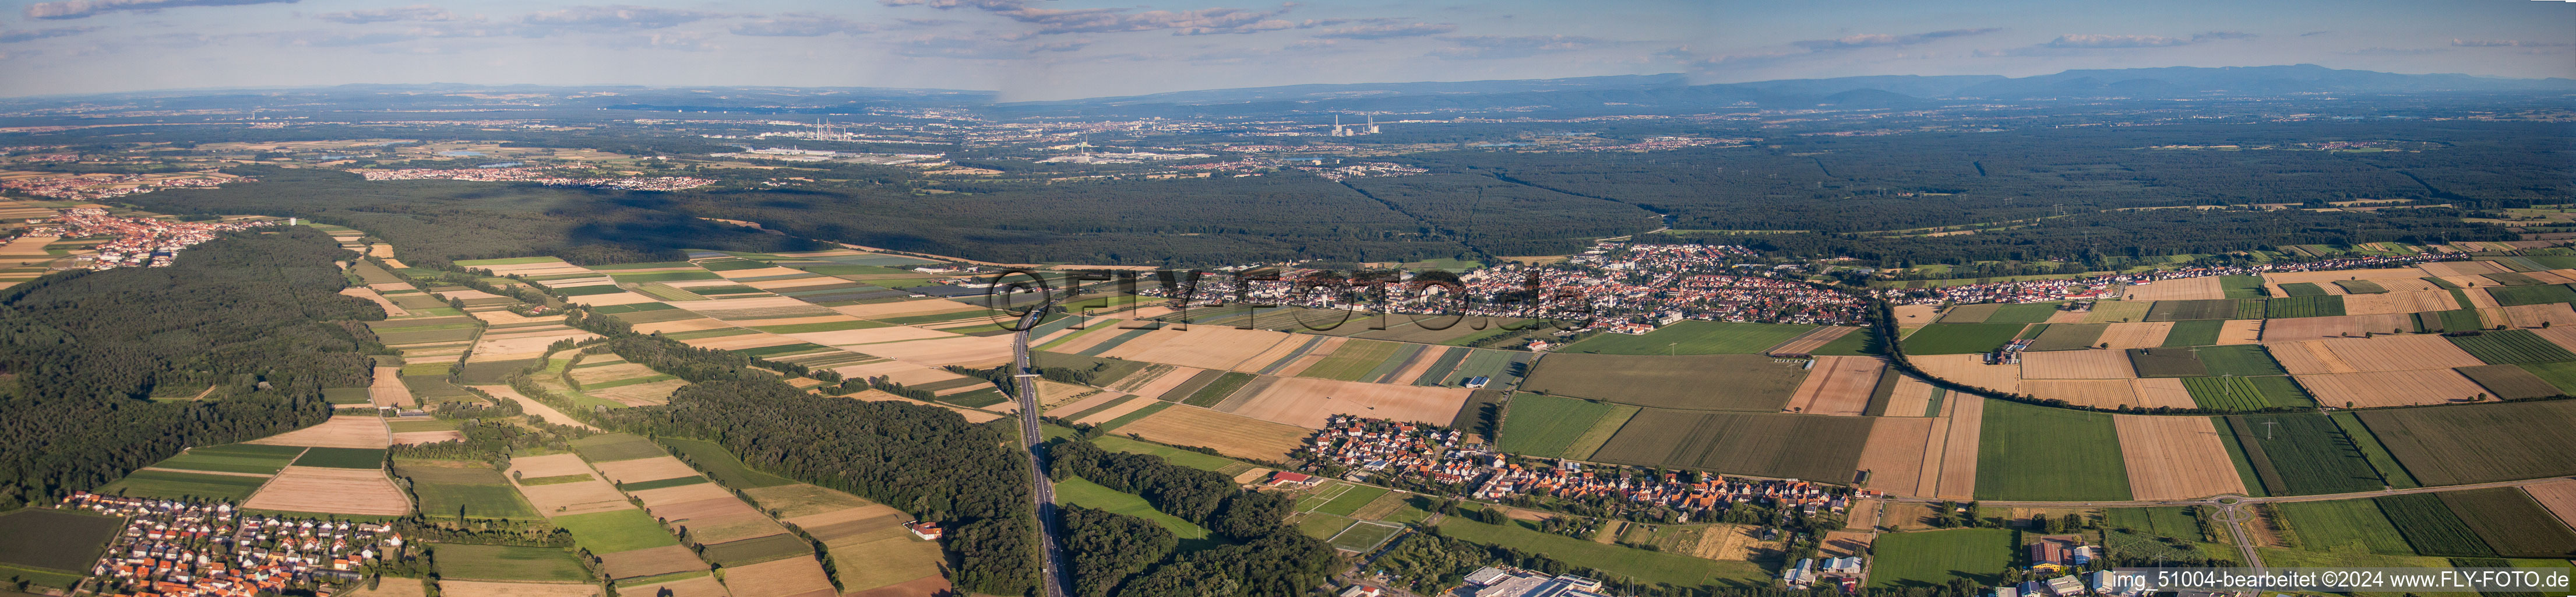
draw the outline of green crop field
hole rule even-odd
[[[2341,287],[2349,294],[2369,294],[2386,293],[2388,290],[2372,281],[2366,280],[2332,281],[2336,285]]]
[[[2007,529],[1976,528],[1882,534],[1873,541],[1872,553],[1876,556],[1868,586],[1876,588],[1917,587],[1942,587],[1963,578],[1980,586],[2000,583],[2000,574],[2015,562],[2015,532]]]
[[[611,278],[620,283],[646,283],[680,281],[707,280],[721,279],[721,276],[709,271],[658,271],[660,272],[614,273],[610,274]]]
[[[1156,455],[1163,457],[1169,463],[1203,470],[1222,471],[1241,463],[1232,459],[1131,439],[1123,436],[1107,435],[1090,440],[1103,449],[1127,453]]]
[[[2231,299],[2156,301],[2149,309],[2146,321],[2214,320],[2260,318],[2262,299]],[[2246,316],[2250,310],[2254,316]]]
[[[2417,554],[2433,556],[2483,557],[2497,555],[2474,530],[2453,513],[2442,497],[2434,494],[2407,494],[2374,498],[2383,512]]]
[[[796,484],[794,481],[752,469],[724,448],[714,443],[697,440],[661,436],[658,440],[699,468],[705,471],[718,482],[729,488],[744,489]]]
[[[2329,418],[2310,414],[2289,415],[2247,415],[2225,417],[2246,458],[2269,493],[2276,496],[2325,494],[2380,490],[2386,484],[2350,436]]]
[[[2263,279],[2259,276],[2232,275],[2220,277],[2220,283],[2225,297],[2229,299],[2253,299],[2262,298]]]
[[[2523,286],[2542,285],[2542,281],[2518,272],[2502,272],[2504,273],[2479,274],[2480,277],[2486,278],[2500,284],[2510,286]]]
[[[2345,315],[2345,311],[2341,295],[2319,295],[2317,296],[2298,296],[2268,299],[2264,303],[2263,318],[2291,318]]]
[[[1817,327],[1813,325],[1794,325],[1683,320],[1642,335],[1603,333],[1561,349],[1557,352],[1633,355],[1757,354]]]
[[[2077,350],[2091,348],[2110,325],[2101,323],[2087,324],[2063,323],[2048,325],[2026,350],[2039,351]]]
[[[2479,312],[2473,309],[2459,309],[2447,311],[2417,313],[2418,324],[2429,332],[2441,332],[2472,331],[2482,329],[2484,325]]]
[[[1929,324],[1900,341],[1905,352],[1912,355],[1973,354],[1994,351],[2020,334],[2025,325],[1980,323],[1972,324]]]
[[[223,447],[197,448],[154,464],[155,468],[202,471],[265,474],[274,474],[293,461],[304,448],[288,446],[261,446],[266,447],[290,448],[286,453],[245,453],[218,451]]]
[[[109,495],[173,499],[196,498],[239,502],[268,480],[264,477],[173,472],[166,471],[138,470],[115,482],[101,488],[96,492]]]
[[[2414,555],[2414,551],[2375,501],[2366,499],[2279,503],[2272,506],[2279,512],[2295,535],[2301,550],[2346,553],[2375,553],[2389,555]]]
[[[2391,487],[2401,489],[2422,487],[2396,460],[2353,411],[2334,412],[2330,417],[2344,435],[2352,441],[2363,456]]]
[[[1984,323],[2008,324],[2013,323],[2038,323],[2048,321],[2059,309],[2058,303],[2032,303],[2028,304],[2012,304],[1999,306],[1994,313],[1983,320]]]
[[[1992,399],[1985,406],[1979,448],[1976,495],[1980,500],[2039,501],[2130,500],[2124,461],[2110,415],[2043,407]]]
[[[2298,297],[2321,296],[2329,294],[2315,283],[2286,283],[2278,286],[2288,297]]]
[[[2558,303],[2576,302],[2576,290],[2571,290],[2569,285],[2554,285],[2482,287],[2500,306],[2511,306]]]
[[[1298,375],[1304,377],[1354,381],[1396,354],[1397,349],[1408,345],[1398,343],[1367,340],[1350,340],[1328,356],[1320,360]]]
[[[1645,409],[1629,420],[1591,458],[1598,461],[1641,466],[1694,469],[1760,476],[1809,479],[1837,484],[1852,481],[1862,446],[1875,418],[1792,414],[1699,413]]]
[[[810,556],[813,552],[812,544],[793,534],[777,534],[766,536],[706,545],[703,554],[705,558],[722,567],[733,567],[799,556]]]
[[[2519,366],[2542,380],[2558,389],[2561,393],[2576,394],[2576,362],[2544,362],[2540,363],[2524,363]]]
[[[1966,324],[1984,323],[2003,305],[1988,303],[1979,304],[1957,305],[1944,312],[1937,321],[1941,323]]]
[[[2191,508],[2182,506],[2163,507],[2113,508],[2104,510],[2103,524],[2116,528],[2126,528],[2141,534],[2174,538],[2197,543],[2203,537],[2201,523],[2190,512]]]
[[[28,508],[0,514],[0,564],[33,568],[43,571],[73,572],[77,577],[97,563],[108,540],[124,528],[123,518],[97,515],[80,511],[43,508]]]
[[[609,553],[679,544],[678,540],[666,530],[650,515],[639,509],[622,510],[555,517],[551,519],[554,524],[571,532],[577,544],[595,554]]]
[[[2286,376],[2264,377],[2188,377],[2181,380],[2198,406],[2211,409],[2249,411],[2275,407],[2305,408],[2315,406],[2313,400]]]
[[[629,492],[692,485],[713,482],[701,475],[688,475],[680,477],[637,482],[621,483],[616,486],[621,490]]]
[[[2272,376],[2287,375],[2286,371],[2261,345],[2253,344],[2199,347],[2195,353],[2207,368],[2207,374],[2214,376]]]
[[[1543,357],[1520,388],[1528,392],[1589,398],[1647,407],[1699,410],[1734,410],[1778,413],[1808,374],[1800,365],[1757,355],[1630,356],[1626,355],[1554,354]],[[1725,384],[1711,384],[1710,379],[1726,379]]]
[[[2539,478],[2576,474],[2576,401],[2538,401],[2437,408],[2419,408],[2363,411],[2359,417],[2405,468],[2427,487]]]
[[[528,547],[462,544],[437,544],[434,548],[441,578],[464,580],[579,582],[589,580],[589,576],[570,549],[555,547]]]
[[[2195,320],[2177,321],[2160,346],[2165,347],[2180,347],[2215,345],[2223,329],[2224,320]]]
[[[663,449],[647,439],[640,436],[618,433],[604,433],[573,440],[572,446],[583,459],[593,462],[606,462],[655,457],[668,455]]]
[[[1509,402],[1496,448],[1503,452],[1553,458],[1566,457],[1567,449],[1591,431],[1599,422],[1617,409],[1615,405],[1576,399],[1523,393],[1516,396]]]
[[[1204,386],[1187,396],[1182,402],[1194,406],[1208,407],[1213,406],[1224,400],[1255,378],[1254,374],[1238,372],[1224,372]]]
[[[2565,392],[2519,365],[2505,364],[2473,367],[2461,367],[2454,369],[2488,390],[2495,397],[2501,399],[2518,399],[2557,396]]]
[[[2473,336],[2453,336],[2446,338],[2463,350],[2489,364],[2511,364],[2532,362],[2576,360],[2576,355],[2527,330],[2519,329],[2476,332]]]
[[[2506,557],[2565,558],[2576,551],[2576,532],[2561,522],[2523,490],[2509,487],[2437,493],[2450,510],[2495,552]]]
[[[1447,536],[1489,546],[1505,546],[1528,553],[1541,553],[1572,566],[1590,568],[1635,581],[1689,586],[1712,585],[1746,588],[1770,585],[1774,576],[1751,562],[1704,559],[1684,554],[1651,551],[1578,539],[1559,534],[1541,532],[1518,520],[1499,526],[1451,515],[1436,525]]]
[[[424,516],[529,520],[543,519],[541,515],[513,488],[507,485],[416,483],[413,489],[419,500],[418,509]]]
[[[2130,349],[2126,352],[2139,377],[2186,377],[2207,375],[2207,367],[2199,358],[2196,351],[2190,348],[2161,348]]]
[[[1056,494],[1064,503],[1152,520],[1183,540],[1207,539],[1211,534],[1205,528],[1157,510],[1141,497],[1105,487],[1075,476],[1064,476],[1055,481]]]

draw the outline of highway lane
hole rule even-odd
[[[1041,465],[1040,448],[1042,441],[1037,379],[1029,348],[1030,332],[1055,301],[1051,298],[1031,309],[1020,321],[1020,330],[1014,333],[1014,353],[1016,394],[1021,433],[1030,467],[1033,499],[1042,526],[1041,547],[1044,562],[1041,580],[1046,597],[1065,597],[1071,593],[1069,576],[1065,573],[1069,562],[1060,542],[1062,524],[1051,482]]]

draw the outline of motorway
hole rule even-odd
[[[1037,379],[1029,348],[1030,332],[1055,301],[1051,298],[1033,307],[1022,319],[1014,336],[1014,354],[1017,407],[1021,425],[1021,434],[1030,467],[1033,499],[1042,528],[1041,546],[1044,562],[1041,579],[1046,597],[1065,597],[1070,594],[1067,557],[1059,541],[1062,534],[1062,526],[1051,481],[1044,472],[1039,451],[1043,440],[1041,429]]]

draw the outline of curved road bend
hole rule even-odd
[[[1051,296],[1030,310],[1019,323],[1020,330],[1014,333],[1014,354],[1016,394],[1022,436],[1032,476],[1032,494],[1042,527],[1041,546],[1044,562],[1041,579],[1046,597],[1065,597],[1070,594],[1067,557],[1058,539],[1061,535],[1061,522],[1052,485],[1041,465],[1039,452],[1042,440],[1036,381],[1038,377],[1032,365],[1029,346],[1030,332],[1056,300]]]

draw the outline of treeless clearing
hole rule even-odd
[[[1293,342],[1302,345],[1306,338],[1289,333],[1200,325],[1185,331],[1159,331],[1148,333],[1147,337],[1166,336],[1167,340],[1142,346],[1144,338],[1132,341],[1105,352],[1101,356],[1149,362],[1164,363],[1205,369],[1248,370],[1256,371],[1270,363],[1252,363],[1253,358],[1282,343]]]
[[[1228,456],[1268,461],[1282,460],[1284,455],[1301,447],[1306,436],[1312,433],[1312,429],[1228,414],[1196,407],[1174,406],[1115,429],[1118,433],[1135,435],[1150,441],[1172,445],[1208,447]]]
[[[2294,318],[2262,320],[2261,341],[2266,342],[2359,336],[2366,334],[2386,334],[2394,330],[2413,330],[2414,323],[2408,314],[2389,313],[2385,314]]]
[[[1944,442],[1936,454],[1939,459],[1938,476],[1926,478],[1935,482],[1932,498],[1956,500],[1972,500],[1975,493],[1984,405],[1984,397],[1953,392],[1946,401],[1948,426],[1945,436],[1938,439]],[[1924,474],[1930,475],[1935,469],[1927,467]],[[1927,458],[1937,456],[1933,453],[1927,452]]]
[[[348,448],[386,448],[392,443],[389,432],[381,418],[372,413],[336,414],[320,424],[246,442],[256,444]]]
[[[2340,406],[2349,403],[2356,407],[2393,406],[2463,402],[2476,395],[2487,393],[2486,389],[2451,369],[2418,369],[2401,371],[2380,371],[2294,376],[2300,385],[2306,388],[2321,405]]]
[[[537,402],[524,396],[511,387],[503,385],[480,385],[469,387],[482,391],[494,397],[519,403],[526,413],[540,416],[542,420],[554,424],[571,426],[586,429],[593,429],[588,425],[580,422],[542,403]]]
[[[792,557],[783,559],[728,568],[726,576],[727,585],[734,597],[779,597],[802,596],[810,594],[826,597],[837,594],[818,562],[811,557]]]
[[[2227,320],[2222,323],[2222,327],[2216,345],[2235,345],[2260,343],[2265,324],[2265,320]]]
[[[1895,417],[1921,417],[1929,415],[1930,402],[1936,388],[1928,383],[1909,375],[1900,375],[1896,380],[1884,416]]]
[[[1079,419],[1074,423],[1081,424],[1103,424],[1142,409],[1162,402],[1153,398],[1145,397],[1126,402]]]
[[[681,486],[637,491],[630,493],[648,508],[669,508],[688,503],[731,498],[732,494],[723,487],[713,483],[702,483]]]
[[[2551,512],[2561,521],[2571,526],[2576,526],[2576,480],[2557,480],[2544,483],[2525,486],[2526,491],[2537,501]]]
[[[1322,429],[1329,414],[1342,413],[1399,421],[1414,421],[1444,424],[1453,418],[1473,390],[1461,388],[1364,383],[1311,378],[1279,378],[1231,413],[1238,415],[1313,429]],[[1861,399],[1864,404],[1867,398],[1865,389]]]
[[[2220,436],[2208,418],[2129,415],[2114,415],[2114,421],[2134,500],[2192,499],[2224,494],[2244,494],[2246,489]]]
[[[2135,301],[2180,300],[2210,300],[2227,298],[2221,286],[2219,277],[2213,276],[2164,280],[2146,284],[2132,284],[2125,287],[2123,294],[2124,300]]]
[[[1937,418],[1884,418],[1876,421],[1871,430],[1856,468],[1870,473],[1865,486],[1896,494],[1912,494],[1921,485],[1925,449],[1932,436]]]
[[[601,559],[607,576],[612,580],[642,577],[707,569],[706,563],[687,547],[675,545],[661,547],[596,555]]]
[[[963,335],[955,333],[909,326],[888,326],[880,327],[818,332],[792,333],[783,335],[813,343],[833,346],[843,346],[935,338],[958,337]]]
[[[594,467],[613,483],[633,483],[693,476],[699,475],[697,471],[673,455],[593,463]]]
[[[341,290],[340,294],[361,298],[379,304],[389,317],[397,317],[408,316],[410,313],[372,289],[363,287],[349,287]]]
[[[370,402],[377,407],[417,406],[417,403],[406,385],[402,384],[399,379],[400,367],[376,367],[369,388]]]
[[[660,374],[640,363],[619,363],[575,368],[570,370],[570,378],[575,382],[585,385],[632,378],[648,377]]]
[[[1776,356],[1803,356],[1835,340],[1852,333],[1860,331],[1862,328],[1854,326],[1823,326],[1815,328],[1775,346],[1765,350],[1764,354]]]
[[[679,580],[635,586],[619,585],[621,595],[633,595],[653,597],[660,597],[667,591],[669,597],[731,597],[724,587],[712,574]]]
[[[585,583],[548,583],[469,581],[442,579],[439,583],[441,597],[598,597],[604,593],[597,585]]]
[[[2176,322],[2137,322],[2111,323],[2102,336],[2097,339],[2097,344],[2107,343],[2110,350],[2119,350],[2133,348],[2150,348],[2160,346],[2169,334]]]
[[[1877,357],[1855,356],[1817,356],[1808,374],[1782,411],[1834,415],[1861,415],[1867,407],[1877,383],[1886,366],[1885,361]]]
[[[2508,272],[2510,270],[2490,261],[2445,261],[2418,264],[2417,268],[2426,275],[2435,277],[2476,276],[2483,274]]]
[[[2020,393],[2020,365],[1988,365],[1983,363],[1983,356],[1975,354],[1956,355],[1926,355],[1910,357],[1910,361],[1922,371],[1937,378],[1972,387],[1977,387],[2004,393]]]
[[[287,466],[242,504],[243,508],[360,515],[396,516],[408,513],[412,506],[405,494],[391,482],[382,470],[294,466]]]
[[[2404,314],[2429,311],[2445,311],[2461,308],[2448,290],[2419,290],[2401,291],[2394,290],[2385,293],[2350,295],[2343,299],[2347,315],[2367,315]]]
[[[933,366],[957,365],[972,368],[984,368],[1006,363],[1010,360],[1012,339],[1008,334],[986,337],[963,337],[919,340],[868,345],[866,353]]]
[[[2025,380],[2048,379],[2124,379],[2135,378],[2136,374],[2124,350],[2089,350],[2026,352],[2021,354],[2021,378]]]
[[[2553,327],[2576,324],[2576,309],[2572,309],[2568,303],[2548,303],[2543,304],[2502,307],[2512,326],[2530,328],[2536,328],[2546,325]]]

